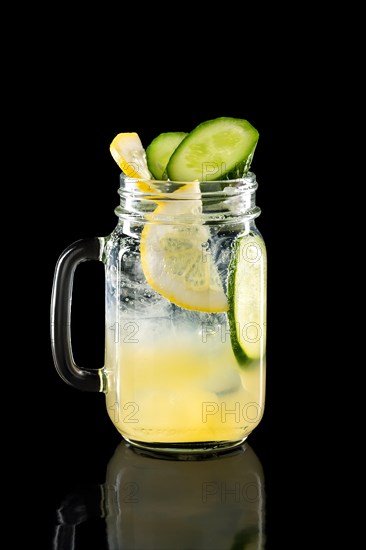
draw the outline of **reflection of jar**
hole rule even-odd
[[[199,460],[180,460],[149,457],[123,441],[117,448],[108,465],[104,485],[91,487],[83,494],[70,494],[57,511],[58,524],[55,531],[54,550],[77,550],[79,524],[84,524],[83,535],[88,541],[93,535],[95,522],[105,521],[109,550],[172,550],[176,549],[203,550],[227,550],[237,548],[249,550],[261,550],[265,548],[265,495],[263,470],[257,456],[246,443],[226,454]],[[89,525],[91,533],[88,537],[87,529]]]
[[[117,448],[108,466],[105,487],[106,520],[109,545],[110,549],[167,550],[179,549],[202,550],[226,550],[233,548],[263,549],[265,536],[264,529],[264,515],[265,503],[264,478],[261,464],[252,449],[246,444],[227,454],[212,459],[182,461],[158,459],[145,456],[122,443]]]
[[[52,302],[52,341],[56,367],[64,380],[78,388],[105,392],[108,415],[123,437],[135,445],[149,449],[182,452],[218,451],[241,444],[261,420],[264,408],[265,388],[266,300],[266,253],[263,240],[254,222],[261,210],[255,205],[256,179],[251,172],[244,179],[216,182],[187,183],[144,181],[142,190],[140,181],[121,176],[120,205],[116,210],[119,223],[109,237],[81,240],[71,245],[61,256],[56,268]],[[102,260],[105,264],[106,286],[105,295],[106,311],[105,366],[98,371],[79,369],[73,360],[70,341],[71,297],[74,270],[82,260]]]

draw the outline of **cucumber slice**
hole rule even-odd
[[[170,158],[167,167],[167,174],[169,179],[177,181],[210,181],[243,177],[249,170],[260,133],[246,120],[226,117],[220,117],[199,124],[177,147]]]
[[[260,234],[252,232],[238,238],[235,243],[235,249],[229,269],[228,286],[228,301],[229,305],[228,316],[230,335],[233,351],[240,366],[248,366],[256,364],[259,359],[265,355],[266,337],[266,286],[267,266],[265,246]]]
[[[148,167],[150,171],[156,179],[160,180],[164,179],[165,171],[168,162],[175,149],[188,134],[184,132],[168,132],[166,133],[162,133],[155,138],[146,149],[146,155]]]

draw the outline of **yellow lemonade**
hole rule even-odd
[[[111,419],[120,433],[129,440],[159,443],[213,442],[242,440],[257,426],[262,417],[265,395],[264,365],[256,361],[244,368],[239,367],[233,352],[226,325],[201,325],[198,330],[174,335],[174,330],[168,331],[166,325],[169,321],[165,320],[159,325],[164,334],[163,338],[158,336],[159,319],[158,318],[152,335],[147,327],[148,322],[128,320],[122,321],[120,328],[130,335],[125,342],[109,342],[108,349],[114,350],[110,357],[111,366],[105,365],[108,375],[107,409]]]

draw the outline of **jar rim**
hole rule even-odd
[[[249,171],[245,176],[233,179],[213,180],[194,180],[190,181],[168,180],[162,180],[143,178],[133,178],[128,176],[122,172],[120,175],[120,188],[137,190],[143,194],[146,193],[150,194],[152,190],[155,191],[166,191],[170,192],[183,186],[196,186],[199,184],[201,193],[223,191],[227,188],[234,188],[242,191],[255,191],[258,186],[255,173]]]
[[[236,184],[238,185],[243,184],[249,186],[256,182],[256,176],[253,172],[249,171],[246,175],[239,178],[216,180],[193,180],[189,181],[175,180],[166,179],[168,180],[163,180],[144,178],[132,178],[128,176],[123,172],[121,172],[120,177],[120,182],[142,183],[140,182],[150,183],[153,185],[175,185],[173,184],[182,185],[186,185],[195,184],[199,183],[204,185],[213,184]]]

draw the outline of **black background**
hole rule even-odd
[[[310,339],[317,330],[317,321],[308,312],[313,306],[305,281],[315,275],[307,260],[313,255],[314,241],[305,238],[308,221],[307,169],[308,155],[304,151],[312,120],[313,80],[311,62],[301,47],[295,47],[296,61],[288,55],[287,43],[297,33],[287,30],[287,40],[267,46],[262,52],[233,58],[230,67],[216,64],[214,45],[203,45],[199,56],[181,54],[173,72],[168,63],[157,65],[155,74],[145,70],[146,56],[126,57],[126,51],[97,54],[97,48],[88,52],[80,42],[74,51],[54,48],[51,61],[40,48],[35,82],[29,81],[29,94],[25,101],[25,118],[17,123],[17,149],[25,148],[28,170],[19,167],[20,152],[13,167],[21,179],[23,190],[15,200],[19,207],[23,241],[22,254],[30,284],[22,291],[22,337],[15,346],[21,395],[18,428],[31,439],[20,442],[19,456],[24,460],[18,495],[26,501],[27,515],[32,518],[28,537],[40,548],[51,548],[57,519],[56,511],[65,497],[93,484],[103,483],[107,464],[121,439],[107,416],[103,395],[83,393],[69,387],[58,377],[53,364],[49,335],[49,311],[54,267],[61,252],[70,243],[82,237],[109,235],[117,221],[113,211],[118,203],[119,169],[109,152],[109,144],[117,133],[137,131],[145,147],[160,131],[189,131],[200,122],[220,116],[245,117],[259,130],[260,136],[252,167],[259,183],[257,203],[263,211],[257,222],[268,248],[268,307],[267,396],[264,419],[248,440],[263,466],[267,493],[266,524],[268,547],[296,548],[299,535],[303,543],[312,542],[308,514],[298,513],[304,502],[311,502],[312,522],[318,515],[322,495],[316,477],[319,467],[319,454],[312,442],[321,420],[321,393],[314,383],[309,393],[306,377]],[[88,263],[79,267],[75,277],[73,308],[73,342],[75,358],[79,365],[94,368],[103,366],[104,334],[103,265]],[[91,523],[84,533],[90,548],[102,548],[102,535]],[[154,58],[164,55],[164,45],[159,43],[153,46]],[[231,50],[227,45],[221,56],[230,56]],[[325,100],[318,90],[318,102]],[[306,414],[311,402],[313,414]]]
[[[232,87],[225,97],[215,93],[214,106],[207,105],[207,90],[189,90],[185,115],[179,113],[179,103],[184,99],[175,97],[167,110],[157,109],[152,101],[138,101],[132,86],[122,86],[118,91],[111,85],[111,96],[107,109],[95,100],[87,113],[79,98],[80,106],[52,121],[49,131],[49,153],[54,155],[54,166],[48,168],[48,185],[52,191],[43,219],[47,230],[46,243],[42,248],[44,287],[42,294],[44,322],[38,338],[42,339],[42,382],[33,389],[38,415],[36,425],[40,441],[41,490],[45,491],[43,517],[47,519],[48,536],[52,538],[57,508],[66,496],[82,490],[84,486],[103,482],[107,463],[120,439],[107,415],[103,395],[85,394],[66,386],[58,377],[53,366],[48,335],[47,318],[54,266],[61,251],[71,242],[81,237],[109,235],[117,221],[113,211],[118,202],[119,170],[109,152],[109,143],[119,131],[137,131],[145,145],[161,131],[178,130],[188,131],[201,121],[220,116],[246,117],[261,133],[252,168],[260,182],[256,201],[263,211],[257,223],[265,239],[268,250],[268,370],[266,410],[262,423],[250,437],[249,442],[263,465],[267,491],[267,544],[279,537],[285,537],[282,543],[286,548],[286,536],[278,526],[278,521],[290,521],[282,519],[277,505],[292,501],[304,488],[296,470],[296,457],[304,443],[298,432],[304,433],[301,406],[304,396],[301,372],[301,347],[297,348],[294,338],[298,338],[297,318],[294,314],[294,294],[298,269],[291,213],[293,173],[283,160],[287,137],[283,127],[284,116],[289,116],[282,103],[276,105],[272,98],[259,98],[253,89],[248,92],[244,85]],[[81,265],[75,276],[73,308],[73,337],[75,358],[79,365],[98,368],[103,364],[104,338],[104,294],[102,265],[89,263]],[[96,528],[89,521],[90,536],[95,542]],[[168,88],[165,92],[167,102],[170,95]]]

